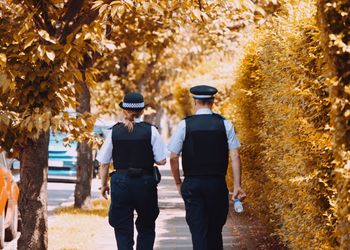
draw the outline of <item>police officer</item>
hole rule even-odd
[[[240,143],[235,133],[232,123],[211,111],[213,104],[214,96],[217,92],[216,88],[204,85],[199,85],[190,89],[194,99],[196,114],[185,118],[179,124],[168,145],[168,149],[171,153],[170,158],[171,169],[177,188],[185,203],[186,211],[186,220],[191,231],[193,247],[194,250],[210,250],[223,249],[222,230],[227,218],[229,204],[228,197],[228,191],[225,179],[228,163],[228,155],[231,155],[234,178],[234,184],[233,197],[243,198],[247,195],[241,187],[240,172],[240,162],[238,150]],[[185,177],[183,183],[180,176],[179,165],[179,156],[182,151],[182,166]]]
[[[134,211],[137,211],[136,227],[138,232],[136,249],[141,250],[149,250],[153,249],[155,237],[155,221],[159,213],[157,191],[157,185],[154,175],[154,164],[163,165],[166,163],[166,153],[165,146],[156,127],[141,121],[140,117],[143,113],[145,105],[143,96],[138,93],[128,93],[120,104],[124,114],[125,120],[121,123],[114,125],[110,134],[102,146],[96,159],[101,163],[100,172],[102,184],[101,191],[103,197],[107,199],[107,194],[109,194],[109,186],[107,180],[109,162],[110,163],[112,159],[115,171],[111,178],[111,203],[109,213],[109,224],[114,227],[117,244],[119,250],[129,250],[133,249],[134,242],[133,238],[134,230]]]

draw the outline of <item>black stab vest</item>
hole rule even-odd
[[[186,134],[182,151],[182,164],[185,177],[186,176],[197,176],[201,175],[212,176],[225,176],[226,174],[228,163],[228,147],[227,136],[223,117],[216,114],[204,114],[202,115],[196,115],[185,118],[186,126]]]
[[[153,150],[151,142],[152,130],[152,125],[142,122],[138,123],[135,123],[133,131],[130,133],[123,123],[118,123],[113,127],[112,132],[112,136],[113,152],[112,150],[113,164],[115,169],[119,169],[140,168],[146,170],[153,170],[154,158]]]

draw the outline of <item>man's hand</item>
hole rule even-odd
[[[178,183],[180,184],[176,184],[176,186],[177,190],[181,197],[182,197],[181,189],[182,185],[182,183]]]
[[[241,200],[245,198],[246,197],[246,193],[245,192],[241,187],[241,164],[239,154],[239,152],[237,148],[233,148],[235,149],[230,149],[230,155],[232,162],[232,166],[234,179],[233,184],[234,182],[233,194],[232,199],[233,199],[237,198]]]
[[[246,196],[246,194],[244,190],[239,186],[238,187],[234,187],[232,199],[233,201],[236,197],[237,198],[241,200],[245,198]]]
[[[179,164],[179,155],[175,153],[171,152],[170,157],[170,162],[171,170],[178,192],[182,198],[181,190],[182,182],[180,175]]]
[[[108,200],[108,196],[106,195],[109,195],[110,191],[110,187],[107,185],[108,186],[103,186],[100,188],[102,197],[106,199],[107,200]]]

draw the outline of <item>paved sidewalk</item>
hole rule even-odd
[[[162,180],[158,187],[158,191],[160,212],[159,216],[156,222],[156,235],[155,250],[192,250],[191,235],[185,220],[185,212],[183,200],[179,195],[177,191],[171,176],[170,168],[168,165],[160,168],[162,175]],[[284,249],[277,240],[270,236],[266,227],[250,215],[249,211],[238,215],[233,212],[231,207],[228,219],[223,230],[223,234],[224,250],[242,250],[246,249],[250,250],[263,249]],[[98,250],[108,250],[117,249],[112,228],[108,226],[107,218],[105,232],[101,232],[101,238]],[[135,238],[136,236],[136,228],[135,230]]]
[[[171,176],[170,166],[161,167],[162,177],[162,181],[158,188],[160,214],[157,220],[155,249],[160,250],[168,250],[173,249],[188,250],[192,250],[191,236],[185,218],[185,213],[184,204],[176,189],[175,185]],[[233,212],[233,208],[230,207],[228,218],[223,230],[223,236],[224,250],[254,250],[258,249],[275,250],[287,249],[279,243],[277,238],[272,237],[268,228],[257,220],[252,214],[248,203],[246,206],[246,212],[239,214]]]
[[[159,216],[156,222],[156,235],[155,250],[170,250],[174,249],[185,250],[192,250],[191,235],[185,220],[185,210],[183,201],[176,189],[175,185],[171,176],[170,168],[169,165],[160,167],[162,175],[162,180],[158,187],[158,193],[160,212]],[[108,250],[117,249],[112,228],[108,226],[107,218],[105,232],[101,232],[101,240],[98,240],[99,244],[98,249],[103,250]],[[233,226],[231,220],[228,220],[224,229],[223,235],[224,239],[224,249],[227,250],[234,249]],[[137,232],[135,227],[135,238]]]
[[[178,193],[171,175],[170,169],[169,165],[161,168],[162,176],[162,181],[158,188],[160,214],[157,220],[157,225],[156,230],[157,234],[156,238],[155,249],[160,250],[166,250],[175,249],[188,250],[192,249],[191,235],[185,219],[185,212],[183,200]],[[233,226],[231,220],[228,220],[224,228],[223,232],[224,250],[234,249]]]

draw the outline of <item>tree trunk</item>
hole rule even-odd
[[[161,106],[157,106],[156,108],[155,106],[155,112],[149,115],[144,115],[144,121],[152,124],[158,127],[159,131],[161,131],[160,125],[162,116],[164,112],[163,108]]]
[[[21,182],[20,187],[20,193],[19,208],[22,220],[22,229],[21,236],[18,242],[18,250],[28,250],[33,249],[37,250],[48,249],[48,234],[47,211],[47,182],[48,160],[48,153],[49,133],[47,132],[41,134],[37,141],[29,141],[28,143],[22,152],[20,160],[21,164],[20,175]]]
[[[93,165],[92,156],[92,150],[90,146],[86,142],[78,143],[78,147],[77,152],[78,153],[77,160],[77,182],[75,188],[75,200],[74,207],[81,208],[89,205],[91,194],[91,186]],[[78,100],[80,104],[76,111],[80,113],[89,112],[91,108],[90,103],[90,93],[88,88],[85,82],[82,82],[82,93],[78,96]]]

